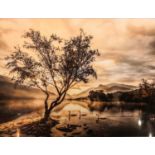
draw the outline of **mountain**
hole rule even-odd
[[[113,83],[105,85],[100,85],[96,88],[99,90],[104,90],[106,94],[107,93],[115,93],[113,92],[124,91],[122,92],[126,91],[129,91],[135,89],[136,89],[136,87],[131,85],[122,84],[118,83]]]
[[[100,84],[99,86],[94,88],[90,88],[78,94],[72,96],[71,99],[78,99],[87,98],[88,96],[90,91],[94,90],[94,91],[98,90],[102,90],[106,93],[112,93],[121,92],[125,92],[130,91],[136,89],[136,87],[131,85],[122,84],[118,83],[109,83],[111,84],[104,85]]]
[[[28,88],[23,86],[15,88],[15,86],[12,82],[11,79],[7,78],[9,77],[1,76],[0,74],[0,99],[11,99],[13,98],[18,99],[22,98],[21,99],[25,98],[23,99],[38,98],[42,98],[43,96],[42,92],[40,90],[33,88]]]
[[[0,74],[0,99],[10,99],[15,98],[20,99],[26,98],[24,99],[33,98],[43,98],[44,96],[44,95],[39,89],[33,88],[29,88],[22,86],[15,88],[15,87],[12,81],[8,77],[2,76]],[[113,83],[105,85],[100,84],[99,86],[94,88],[90,88],[80,93],[81,94],[71,95],[67,94],[66,98],[69,99],[78,99],[87,98],[90,91],[92,90],[96,91],[97,90],[102,90],[106,93],[126,92],[129,91],[136,89],[136,87],[131,85],[122,84],[118,83]]]

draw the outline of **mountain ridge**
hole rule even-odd
[[[126,84],[116,83],[108,83],[110,84],[102,85],[104,84],[99,84],[98,86],[93,88],[89,88],[86,90],[78,94],[72,95],[72,97],[70,98],[75,99],[84,98],[88,97],[90,91],[93,91],[102,90],[106,93],[115,93],[120,91],[125,92],[133,90],[137,88],[136,86]]]
[[[24,86],[20,86],[16,88],[15,87],[14,83],[11,80],[11,79],[5,76],[0,75],[0,99],[23,99],[23,98],[25,99],[38,98],[42,97],[42,93],[39,89],[33,88],[29,88]]]

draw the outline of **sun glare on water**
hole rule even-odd
[[[152,137],[152,133],[150,131],[149,136],[150,137]]]
[[[20,137],[20,130],[21,129],[17,128],[16,135],[16,137]]]
[[[138,126],[141,126],[142,124],[142,120],[140,118],[138,121]]]

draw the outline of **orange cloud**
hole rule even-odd
[[[11,53],[15,45],[21,45],[23,42],[23,38],[21,38],[24,32],[30,28],[41,31],[41,33],[47,36],[54,33],[64,38],[68,38],[73,36],[78,33],[80,28],[84,29],[86,33],[93,35],[94,38],[92,44],[93,48],[97,48],[101,51],[101,55],[94,64],[98,74],[98,80],[91,79],[91,82],[85,85],[81,84],[76,87],[77,92],[83,88],[87,88],[99,84],[103,84],[111,82],[120,82],[137,84],[141,78],[153,78],[153,71],[155,59],[149,52],[155,49],[151,47],[151,42],[155,41],[155,19],[0,19],[0,64],[1,74],[8,76],[8,70],[6,70],[5,65],[4,57]]]

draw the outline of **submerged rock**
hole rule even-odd
[[[67,124],[68,125],[58,127],[55,129],[57,129],[64,132],[71,132],[77,128],[78,126],[79,128],[79,125]]]

